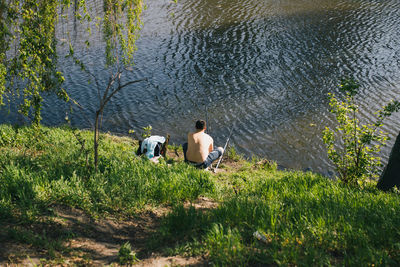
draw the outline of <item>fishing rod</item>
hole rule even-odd
[[[225,144],[224,148],[223,148],[224,150],[216,166],[213,171],[215,173],[219,166],[220,162],[221,162],[227,146],[231,137],[232,133],[233,133],[234,125],[233,125],[230,131],[229,135]]]
[[[211,124],[208,118],[208,110],[207,105],[205,105],[206,121],[207,128],[206,131],[207,134],[211,135]]]

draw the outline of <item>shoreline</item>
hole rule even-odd
[[[272,159],[277,163],[277,168],[282,171],[301,171],[306,172],[310,171],[329,178],[334,179],[335,173],[331,170],[327,170],[323,172],[313,170],[311,167],[297,168],[293,168],[287,167]],[[142,138],[138,138],[135,130],[135,135],[127,133],[108,131],[100,131],[100,134],[108,134],[114,136],[125,138],[129,138],[134,141],[138,141]],[[54,125],[47,125],[43,124],[42,126],[53,128],[68,127],[72,129],[76,129],[82,131],[86,131],[91,132],[94,130],[90,128],[84,128],[74,127],[68,124]],[[265,159],[264,158],[254,154],[250,156],[241,154],[240,156],[245,160],[250,161],[254,157],[261,159]],[[171,146],[177,146],[181,147],[183,144],[172,143]],[[16,125],[21,126],[27,127],[31,126],[28,124]],[[10,123],[5,123],[5,125],[11,125],[15,125]],[[228,145],[228,149],[232,146]],[[171,139],[173,139],[172,137],[171,135]]]

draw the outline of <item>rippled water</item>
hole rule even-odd
[[[353,1],[339,0],[180,0],[176,3],[165,0],[147,0],[148,7],[144,14],[144,26],[139,40],[135,66],[132,74],[127,74],[127,80],[147,77],[148,81],[131,86],[117,95],[109,105],[104,115],[103,130],[122,133],[127,133],[129,129],[135,129],[140,133],[140,128],[152,124],[154,134],[171,134],[172,142],[182,143],[197,118],[208,118],[211,134],[215,139],[217,145],[223,145],[231,127],[235,125],[232,142],[237,149],[248,156],[256,155],[270,158],[287,167],[299,169],[310,168],[325,173],[330,167],[321,138],[322,129],[335,123],[328,111],[327,92],[336,92],[339,79],[345,76],[354,76],[364,87],[358,98],[361,106],[361,118],[367,122],[378,108],[393,98],[399,99],[400,85],[400,4],[399,0],[387,1],[357,0]],[[92,82],[89,86],[87,77],[69,62],[63,59],[60,64],[66,75],[66,87],[70,95],[89,110],[85,113],[77,111],[69,115],[73,124],[83,128],[91,127],[85,117],[93,117],[92,113],[97,103],[97,92]],[[99,34],[94,33],[91,38],[92,48],[80,53],[90,70],[105,84],[108,72],[103,68],[103,45]],[[43,111],[44,124],[55,125],[63,123],[68,106],[49,96]],[[72,29],[72,35],[78,47],[83,47],[84,26],[70,22],[59,28],[60,37]],[[394,138],[400,129],[400,115],[396,114],[388,120],[385,130]],[[19,121],[19,116],[12,112],[8,116],[3,112],[0,122]],[[384,159],[388,156],[393,139],[382,153]],[[93,9],[102,9],[94,4]]]

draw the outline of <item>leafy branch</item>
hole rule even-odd
[[[361,124],[357,116],[359,108],[355,101],[355,96],[358,92],[360,85],[353,80],[342,80],[340,86],[340,90],[346,94],[344,101],[339,101],[333,93],[329,94],[330,104],[330,111],[336,118],[338,125],[332,129],[326,127],[323,133],[323,140],[326,145],[329,159],[332,160],[340,179],[345,183],[354,185],[361,181],[368,179],[377,177],[381,166],[381,159],[378,155],[382,147],[388,139],[387,134],[379,130],[383,126],[384,120],[396,112],[400,110],[400,102],[393,100],[376,113],[377,117],[375,123]]]

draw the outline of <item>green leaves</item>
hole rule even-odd
[[[133,55],[137,48],[135,44],[137,39],[139,38],[139,34],[142,24],[141,18],[140,16],[144,8],[144,4],[142,0],[105,0],[104,5],[105,17],[104,15],[103,38],[106,43],[106,61],[108,66],[109,66],[117,62],[121,62],[125,65],[133,65]]]
[[[121,265],[124,265],[129,264],[129,265],[133,264],[138,261],[138,260],[135,253],[132,251],[131,246],[129,242],[125,242],[120,248],[118,252],[118,260]]]
[[[19,1],[15,0],[10,0],[6,9],[1,9],[1,15],[5,18],[2,22],[3,27],[0,31],[0,40],[2,56],[0,56],[0,104],[4,97],[8,97],[15,94],[20,96],[20,87],[23,87],[23,103],[19,109],[24,115],[28,115],[32,110],[33,122],[38,124],[41,119],[40,113],[42,98],[40,93],[53,91],[57,93],[60,89],[63,82],[63,78],[61,73],[57,71],[57,60],[55,30],[55,26],[57,21],[59,2],[55,0],[40,1],[30,0]]]
[[[360,86],[355,80],[351,79],[342,79],[340,85],[339,84],[339,89],[344,92],[351,97],[356,95]]]
[[[329,94],[330,104],[330,112],[335,115],[338,124],[333,130],[326,127],[323,133],[323,140],[327,148],[328,157],[333,163],[340,178],[344,183],[356,185],[360,182],[368,179],[377,177],[381,163],[381,159],[377,156],[381,149],[388,139],[387,134],[377,130],[383,126],[383,121],[393,113],[400,110],[400,103],[397,101],[392,101],[375,114],[378,114],[376,122],[372,124],[361,124],[357,117],[358,111],[358,107],[355,103],[354,97],[357,93],[360,85],[353,80],[342,80],[340,86],[340,90],[346,93],[345,101],[339,101],[334,94]]]
[[[76,20],[88,23],[86,34],[90,36],[92,29],[90,25],[92,16],[85,0],[72,1],[68,0],[59,1],[55,0],[11,0],[6,2],[0,1],[0,105],[3,104],[3,100],[14,95],[23,96],[23,105],[18,109],[25,115],[32,113],[34,123],[40,122],[41,96],[42,92],[54,92],[64,100],[68,100],[66,92],[62,87],[64,80],[62,73],[57,70],[57,42],[55,29],[59,17],[67,18],[71,7]],[[142,25],[141,16],[144,7],[143,0],[104,0],[104,16],[95,17],[95,27],[102,28],[106,48],[105,50],[106,64],[110,66],[117,63],[122,70],[121,65],[133,65],[133,54],[136,50],[135,42],[139,37],[139,31]],[[70,43],[69,50],[69,55],[85,72],[85,67],[82,61],[74,55],[74,48]],[[88,37],[85,42],[86,48],[91,47]]]
[[[143,130],[142,134],[141,134],[143,138],[146,138],[151,136],[152,126],[150,125],[147,126],[142,128]]]

